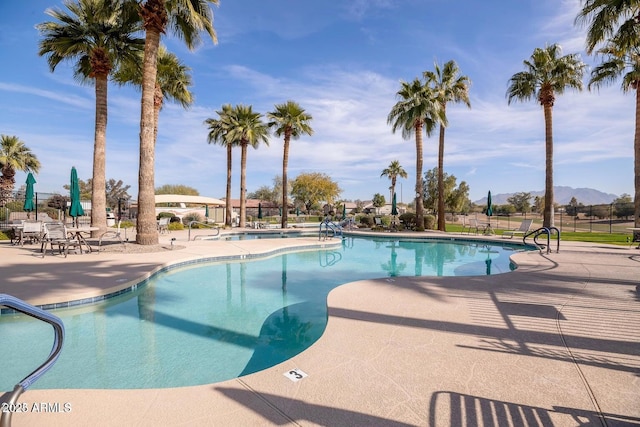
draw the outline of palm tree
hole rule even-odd
[[[275,111],[267,113],[267,118],[269,119],[268,126],[275,129],[273,134],[279,137],[284,135],[283,171],[282,174],[282,210],[281,227],[286,229],[288,220],[287,179],[287,173],[290,139],[298,139],[302,134],[313,135],[313,130],[309,123],[312,119],[312,115],[305,113],[304,109],[294,101],[289,100],[285,103],[275,105]]]
[[[512,75],[507,92],[508,104],[513,100],[527,101],[535,97],[542,106],[544,111],[545,127],[545,139],[546,157],[545,202],[543,216],[543,227],[554,227],[553,162],[553,151],[552,112],[556,94],[563,94],[566,88],[582,90],[583,85],[582,80],[585,67],[578,54],[569,54],[561,57],[561,48],[557,43],[543,48],[535,48],[530,60],[524,60],[526,70]]]
[[[20,171],[37,173],[41,165],[37,158],[25,144],[16,136],[3,135],[0,135],[0,171],[2,174],[0,177],[0,206],[5,206],[6,202],[10,200],[15,184],[15,175],[16,171]]]
[[[136,243],[144,245],[158,244],[158,234],[156,226],[155,209],[154,167],[155,159],[155,110],[154,106],[156,77],[158,64],[157,60],[161,34],[165,33],[169,27],[175,34],[184,40],[188,48],[193,49],[200,41],[200,32],[205,31],[215,43],[216,37],[213,25],[213,16],[209,3],[217,5],[219,0],[147,0],[139,5],[139,12],[142,18],[145,32],[140,130],[140,156],[138,202],[138,213]],[[130,3],[137,4],[135,0],[126,0]]]
[[[380,176],[382,177],[384,176],[388,177],[391,181],[391,201],[395,193],[395,189],[397,177],[406,178],[408,177],[407,173],[400,164],[398,160],[393,160],[388,167],[383,170]]]
[[[180,60],[176,55],[168,51],[164,46],[160,46],[158,53],[158,67],[154,92],[154,145],[157,140],[157,134],[159,114],[164,104],[165,99],[178,103],[184,108],[188,108],[193,102],[193,96],[189,89],[192,86],[191,69],[183,63]],[[120,84],[133,84],[135,87],[142,88],[142,71],[141,64],[143,59],[142,52],[135,61],[121,64],[120,68],[114,73],[113,80]]]
[[[576,24],[588,27],[586,41],[587,53],[590,54],[595,50],[597,45],[610,39],[616,37],[619,41],[619,45],[626,48],[631,46],[626,44],[635,42],[633,35],[637,32],[636,28],[640,19],[640,6],[637,0],[582,0],[583,7],[575,19]],[[626,43],[624,46],[620,44],[622,42]]]
[[[435,62],[435,72],[428,71],[423,73],[428,85],[430,85],[436,94],[437,99],[441,106],[443,115],[446,121],[440,121],[439,138],[438,163],[438,193],[437,216],[437,228],[441,231],[445,231],[445,224],[444,169],[443,163],[444,155],[444,151],[445,129],[447,125],[446,118],[446,105],[450,102],[462,102],[470,108],[469,93],[470,79],[466,76],[460,75],[460,71],[455,61],[451,60],[444,64],[442,68]]]
[[[268,126],[261,120],[262,114],[253,111],[251,106],[240,105],[234,106],[232,123],[227,136],[231,141],[235,141],[241,148],[241,171],[240,194],[240,218],[239,227],[245,227],[246,223],[246,168],[247,148],[250,144],[253,148],[257,148],[260,142],[262,142],[268,145]]]
[[[626,43],[620,43],[618,38],[614,38],[604,47],[597,52],[603,57],[603,62],[592,70],[588,88],[610,84],[622,76],[622,88],[623,92],[635,91],[636,100],[634,148],[634,164],[635,190],[634,205],[635,227],[640,229],[640,37],[636,32],[636,42],[632,48],[625,48]]]
[[[93,163],[91,224],[99,230],[92,233],[97,236],[106,231],[106,155],[107,97],[108,77],[119,61],[131,59],[143,46],[143,40],[132,35],[141,29],[139,18],[131,5],[119,5],[118,0],[80,0],[76,3],[68,0],[64,3],[69,13],[55,9],[49,9],[45,12],[56,21],[43,22],[37,26],[43,37],[39,44],[39,55],[46,56],[51,72],[55,71],[57,65],[64,61],[74,61],[74,76],[83,83],[95,85],[96,106]]]
[[[401,81],[401,89],[396,93],[400,99],[392,108],[387,119],[388,124],[392,124],[392,130],[395,134],[398,129],[402,129],[402,138],[407,139],[415,134],[416,150],[416,183],[415,187],[416,199],[416,219],[419,229],[424,228],[423,197],[422,170],[423,166],[423,140],[422,133],[423,127],[429,137],[437,124],[442,119],[441,106],[437,101],[433,92],[417,78],[410,83]]]
[[[208,125],[209,130],[208,139],[209,144],[214,143],[226,147],[227,155],[227,176],[225,206],[226,208],[225,221],[225,225],[231,227],[232,214],[231,195],[232,163],[232,148],[236,145],[236,142],[228,138],[228,133],[232,125],[234,111],[230,104],[226,104],[222,106],[222,110],[216,111],[220,119],[209,118],[205,120],[205,124]]]

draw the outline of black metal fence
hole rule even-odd
[[[0,208],[0,229],[6,229],[11,222],[29,219],[48,221],[50,220],[67,222],[72,220],[68,217],[68,203],[71,201],[69,197],[58,194],[37,192],[34,197],[35,210],[30,212],[24,211],[25,192],[15,192]],[[84,211],[84,215],[78,218],[78,223],[82,225],[90,225],[91,201],[80,201]]]

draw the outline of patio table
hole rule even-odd
[[[77,239],[80,243],[80,251],[82,254],[82,245],[86,246],[88,253],[92,253],[92,249],[84,237],[82,233],[90,233],[91,231],[95,231],[99,230],[99,227],[89,226],[80,226],[76,227],[70,227],[66,228],[68,234],[73,238]]]

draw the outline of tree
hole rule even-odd
[[[575,19],[575,23],[579,25],[588,27],[586,42],[587,53],[590,54],[595,50],[597,45],[607,40],[615,38],[627,41],[625,48],[626,49],[637,43],[634,39],[633,35],[637,30],[637,25],[640,18],[640,11],[637,0],[582,0],[583,7]]]
[[[272,203],[275,205],[278,203],[279,199],[278,197],[279,191],[266,185],[260,187],[255,191],[250,193],[246,196],[250,199],[257,199],[263,201]]]
[[[235,141],[241,148],[241,169],[240,192],[240,218],[239,227],[245,227],[246,223],[246,171],[247,149],[250,144],[254,149],[258,147],[261,141],[268,146],[268,126],[261,120],[262,114],[253,111],[251,106],[245,106],[241,104],[234,107],[233,110],[231,126],[228,131],[227,136],[231,141]]]
[[[399,160],[393,160],[388,167],[383,170],[380,177],[387,176],[391,181],[391,201],[395,192],[395,188],[397,180],[397,177],[406,178],[408,177],[407,173],[400,164]]]
[[[428,71],[423,73],[423,76],[436,94],[436,98],[440,105],[444,119],[439,122],[439,129],[438,172],[438,206],[437,229],[440,231],[445,231],[445,210],[444,179],[444,151],[445,129],[447,125],[446,114],[446,105],[450,102],[462,102],[470,108],[469,91],[470,81],[468,77],[460,75],[460,71],[455,61],[449,60],[442,68],[435,62],[435,72]]]
[[[469,199],[469,188],[466,182],[462,181],[457,187],[457,179],[454,175],[450,175],[443,173],[444,183],[444,189],[443,193],[445,201],[445,213],[448,209],[451,212],[463,212],[468,211],[471,203]],[[437,167],[425,172],[424,181],[425,194],[424,192],[425,207],[432,209],[437,212],[439,188],[438,177],[439,176]]]
[[[337,184],[327,174],[316,172],[304,173],[299,175],[293,180],[291,194],[296,202],[302,204],[306,207],[306,211],[310,212],[313,206],[322,201],[332,204],[342,191]]]
[[[618,37],[614,37],[607,45],[597,52],[603,57],[603,62],[591,71],[591,77],[588,85],[589,89],[612,83],[620,77],[622,81],[622,93],[635,92],[636,103],[635,114],[634,150],[634,183],[635,189],[634,204],[635,228],[640,227],[640,35],[638,26],[634,26],[634,30],[626,33],[636,41],[630,44]],[[634,237],[638,237],[639,233],[634,233]]]
[[[613,203],[615,214],[618,218],[623,218],[628,219],[628,217],[634,214],[634,210],[632,197],[628,193],[623,193],[622,195],[614,200]]]
[[[209,3],[217,5],[217,0],[147,0],[139,4],[139,11],[145,32],[140,129],[140,156],[138,202],[138,212],[136,242],[143,245],[158,244],[158,236],[155,211],[154,174],[155,152],[155,115],[154,111],[155,87],[157,79],[158,53],[161,35],[169,28],[179,37],[184,40],[189,49],[193,49],[200,41],[200,32],[205,31],[215,43],[216,37],[213,25],[213,16]],[[138,4],[133,0],[126,0],[127,3]]]
[[[282,179],[282,208],[281,227],[286,229],[287,225],[288,206],[287,197],[288,180],[287,173],[290,139],[297,139],[302,135],[313,135],[313,130],[309,123],[312,119],[311,115],[306,113],[306,111],[293,101],[289,100],[285,103],[275,105],[275,111],[267,113],[267,118],[269,119],[268,126],[274,128],[274,135],[279,137],[284,136],[283,166]]]
[[[510,204],[514,206],[515,210],[518,212],[525,213],[531,211],[531,200],[532,196],[530,192],[518,192],[506,199]]]
[[[131,185],[124,185],[122,180],[109,179],[106,183],[106,200],[107,206],[114,210],[118,208],[119,201],[129,201],[132,197],[127,193]]]
[[[178,103],[184,108],[188,108],[193,103],[193,96],[189,89],[192,84],[192,80],[189,67],[183,64],[177,56],[160,46],[157,58],[158,63],[157,68],[156,83],[154,93],[154,145],[157,140],[159,114],[164,104],[165,99]],[[114,81],[120,84],[131,84],[140,89],[142,85],[142,71],[141,64],[143,60],[143,55],[139,54],[135,61],[130,61],[122,63],[114,75]]]
[[[93,183],[91,178],[85,181],[81,179],[78,180],[79,191],[81,200],[92,200]],[[70,184],[66,184],[62,187],[68,192],[70,192]],[[106,222],[106,216],[105,219]]]
[[[386,203],[385,197],[381,194],[377,193],[373,195],[372,202],[373,206],[376,207],[376,213],[378,213],[379,208],[383,207]]]
[[[91,225],[99,228],[91,234],[98,236],[106,231],[106,196],[105,191],[106,175],[106,154],[107,100],[108,77],[120,61],[131,60],[143,47],[143,40],[133,35],[141,29],[139,18],[131,3],[122,4],[117,0],[80,0],[76,3],[66,0],[64,3],[69,12],[50,8],[45,12],[55,20],[39,24],[37,27],[43,37],[39,44],[39,56],[46,56],[49,67],[52,73],[60,63],[66,61],[74,62],[74,75],[80,82],[95,85],[95,127],[93,161]]]
[[[582,82],[585,66],[578,54],[569,54],[561,57],[561,48],[557,43],[543,48],[535,48],[530,60],[523,61],[526,70],[515,74],[510,78],[507,96],[509,105],[513,100],[528,101],[535,97],[543,108],[545,123],[545,145],[546,155],[545,198],[543,218],[543,227],[554,227],[553,165],[553,137],[552,126],[553,120],[552,113],[556,95],[564,93],[565,89],[570,88],[581,90],[583,86]]]
[[[184,185],[176,184],[178,185],[170,184],[166,184],[162,186],[155,189],[155,194],[168,194],[187,195],[198,196],[200,195],[198,190],[192,187]]]
[[[218,115],[219,119],[210,118],[205,120],[205,124],[207,125],[209,130],[208,137],[208,143],[221,145],[226,148],[227,172],[225,206],[225,226],[231,227],[232,214],[231,195],[232,171],[232,149],[238,143],[228,137],[229,132],[233,124],[233,117],[234,113],[233,108],[230,104],[224,104],[221,110],[215,111]]]
[[[422,84],[420,80],[416,78],[411,83],[401,82],[401,88],[396,95],[400,99],[392,108],[386,121],[392,126],[392,132],[395,133],[398,129],[402,129],[402,137],[407,140],[413,135],[415,136],[416,150],[416,183],[415,187],[416,219],[419,230],[424,228],[422,175],[423,161],[423,145],[422,130],[426,131],[427,136],[430,136],[438,122],[445,119],[442,114],[441,107],[432,90]]]
[[[37,173],[41,165],[34,153],[16,136],[3,135],[0,135],[0,171],[2,175],[0,177],[0,206],[4,206],[10,200],[15,184],[15,175],[16,171],[30,172]]]

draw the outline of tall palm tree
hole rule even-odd
[[[598,50],[604,61],[592,70],[588,88],[610,84],[622,76],[622,89],[624,93],[635,91],[636,103],[634,145],[634,176],[635,190],[634,205],[635,227],[640,229],[640,27],[636,32],[636,42],[631,48],[624,48],[631,45],[620,41],[616,36],[604,47]]]
[[[400,100],[393,106],[388,116],[387,121],[392,127],[394,134],[398,129],[402,129],[402,138],[407,139],[415,134],[416,152],[416,183],[415,187],[416,213],[416,219],[419,229],[424,228],[423,187],[422,179],[423,159],[423,140],[422,133],[424,129],[429,137],[439,121],[443,119],[441,111],[441,106],[437,101],[433,92],[417,78],[410,83],[401,81],[401,89],[397,92],[397,96]]]
[[[231,228],[232,222],[231,187],[232,173],[232,149],[237,143],[229,138],[228,134],[233,124],[233,117],[234,113],[233,108],[229,103],[222,106],[222,110],[216,111],[220,119],[211,118],[204,120],[209,129],[208,140],[209,144],[213,143],[226,147],[227,157],[227,173],[226,192],[225,205],[226,209],[225,216],[225,225]]]
[[[41,165],[34,153],[16,136],[3,135],[0,135],[0,171],[2,174],[0,177],[0,206],[5,206],[6,202],[10,200],[15,184],[15,175],[16,171],[20,171],[37,173]]]
[[[154,184],[155,144],[155,110],[154,106],[157,69],[158,64],[157,59],[161,35],[169,28],[178,36],[184,40],[188,48],[193,49],[200,41],[200,32],[205,31],[215,43],[216,37],[213,25],[213,16],[209,3],[218,5],[218,0],[147,0],[139,6],[145,32],[140,129],[140,154],[137,227],[136,242],[143,245],[158,244],[158,235],[155,216],[155,188]],[[126,0],[126,2],[137,4],[137,0]]]
[[[586,41],[587,53],[592,54],[598,45],[614,37],[619,39],[619,43],[624,41],[633,42],[633,34],[637,31],[635,28],[640,21],[640,5],[637,0],[582,0],[582,7],[575,20],[576,24],[588,27]],[[630,46],[622,46],[626,48]]]
[[[543,227],[554,227],[553,163],[553,137],[552,126],[553,120],[552,113],[556,95],[564,93],[565,89],[572,88],[580,91],[583,87],[582,79],[584,74],[585,66],[578,54],[569,54],[561,57],[561,48],[557,43],[543,48],[535,48],[530,60],[524,60],[526,70],[515,74],[511,77],[507,91],[507,96],[509,105],[513,100],[528,101],[535,97],[543,108],[545,123],[546,170],[545,179],[545,204],[543,214]]]
[[[399,160],[393,160],[388,167],[383,170],[380,176],[382,177],[384,176],[388,177],[391,181],[391,199],[392,201],[395,194],[395,189],[397,177],[405,178],[405,180],[408,176],[407,172],[404,169],[400,164]]]
[[[309,123],[312,119],[311,115],[306,113],[304,109],[294,101],[289,100],[285,103],[275,105],[275,111],[267,113],[268,125],[271,128],[275,128],[274,135],[279,137],[284,136],[283,170],[282,175],[282,210],[281,227],[286,229],[288,218],[288,190],[287,173],[290,139],[298,139],[302,134],[313,135],[313,130]]]
[[[445,130],[447,125],[446,118],[446,105],[450,102],[458,103],[462,102],[470,108],[469,93],[470,79],[466,76],[460,75],[460,71],[455,61],[451,60],[444,64],[442,68],[435,62],[435,72],[427,71],[423,73],[428,85],[430,85],[436,94],[437,99],[441,106],[445,121],[441,121],[439,127],[438,173],[437,229],[441,231],[445,231],[444,164],[443,166],[444,152]]]
[[[234,107],[233,114],[232,124],[227,136],[231,141],[235,141],[241,148],[241,171],[240,194],[240,216],[239,227],[246,227],[246,170],[247,148],[250,144],[254,149],[262,142],[268,145],[268,137],[269,133],[267,125],[261,120],[262,114],[252,111],[252,106],[245,106],[241,104]]]
[[[154,95],[154,140],[157,141],[157,134],[159,114],[164,104],[164,100],[167,99],[179,104],[184,108],[190,107],[193,102],[193,96],[190,90],[192,84],[191,69],[183,63],[180,60],[176,55],[168,51],[164,46],[160,46],[157,59],[158,65]],[[123,63],[115,73],[113,79],[120,84],[132,84],[138,88],[142,88],[142,69],[141,65],[143,58],[141,51],[136,61]]]
[[[640,5],[637,0],[584,0],[583,7],[576,19],[576,23],[589,26],[586,40],[587,51],[590,55],[601,42],[606,44],[597,52],[603,56],[603,62],[592,71],[589,87],[611,83],[619,77],[623,77],[622,88],[625,93],[631,90],[636,90],[636,113],[634,137],[634,184],[635,188],[634,205],[635,228],[640,227],[640,84],[639,45]],[[635,233],[635,238],[640,237],[640,233]]]
[[[94,84],[96,102],[93,162],[91,225],[99,229],[92,234],[99,235],[106,230],[106,154],[107,100],[108,77],[119,61],[130,59],[143,48],[143,40],[133,35],[141,29],[139,18],[131,5],[120,5],[117,0],[80,0],[76,3],[70,0],[64,2],[68,12],[56,9],[49,9],[45,12],[55,20],[41,23],[37,27],[43,37],[39,44],[39,55],[46,56],[51,72],[55,71],[56,67],[63,61],[74,61],[74,74],[77,80],[87,84]]]

